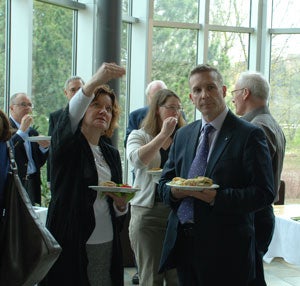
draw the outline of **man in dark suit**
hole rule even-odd
[[[72,98],[75,94],[84,84],[84,82],[82,78],[78,76],[72,76],[66,80],[64,87],[64,93],[68,101]],[[60,117],[64,109],[65,108],[61,108],[61,109],[55,111],[51,113],[50,112],[49,121],[49,125],[48,134],[50,137],[53,132],[53,130],[57,124]]]
[[[12,95],[10,101],[10,123],[12,127],[17,130],[11,138],[15,153],[15,159],[17,164],[19,176],[30,197],[32,204],[41,204],[41,187],[40,168],[45,164],[48,154],[48,148],[51,142],[47,140],[37,142],[31,142],[27,139],[32,136],[36,136],[40,134],[33,128],[31,126],[33,122],[33,118],[31,114],[33,106],[29,97],[24,93],[17,93]]]
[[[72,98],[75,94],[84,84],[84,82],[82,78],[78,76],[71,76],[71,77],[67,79],[64,85],[64,93],[68,101]],[[57,126],[60,117],[64,110],[64,108],[62,108],[50,113],[49,118],[49,122],[48,135],[51,136],[55,127]],[[47,179],[49,186],[50,184],[50,155],[47,162]]]
[[[268,103],[269,93],[270,87],[268,81],[264,78],[262,74],[255,72],[245,72],[240,74],[235,86],[235,90],[232,92],[233,98],[233,102],[236,108],[236,113],[242,116],[243,119],[261,128],[264,132],[266,136],[269,149],[272,160],[272,166],[274,178],[274,189],[276,193],[275,203],[278,199],[278,194],[285,151],[286,141],[283,131],[272,115],[267,105]],[[263,257],[267,250],[272,238],[275,225],[275,219],[272,204],[255,213],[255,232],[257,252],[257,279],[250,285],[257,286],[267,286],[264,278]]]
[[[225,105],[226,87],[218,70],[208,65],[199,65],[191,71],[189,79],[190,91],[190,99],[202,115],[202,120],[198,120],[178,130],[175,136],[169,155],[169,159],[165,165],[159,185],[159,190],[164,202],[170,206],[172,210],[170,214],[161,260],[160,271],[176,267],[181,286],[217,286],[222,285],[245,286],[255,279],[255,249],[254,212],[270,204],[274,198],[274,187],[271,160],[265,136],[262,130],[247,122],[238,118]],[[208,123],[215,129],[209,135],[209,148],[207,164],[204,175],[211,178],[220,187],[216,189],[205,189],[201,191],[185,190],[168,186],[167,183],[177,176],[187,178],[196,152],[198,142],[202,140],[201,134],[203,126]],[[192,201],[191,210],[193,215],[188,223],[180,223],[177,212],[186,197]]]

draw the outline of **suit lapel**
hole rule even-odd
[[[200,119],[199,121],[195,122],[196,124],[192,126],[191,127],[189,137],[187,143],[187,148],[185,148],[185,158],[186,166],[188,166],[188,171],[192,163],[196,153],[199,141],[200,133],[202,122]],[[190,151],[193,150],[193,152]]]
[[[211,177],[211,173],[213,172],[214,167],[217,163],[220,157],[227,145],[231,140],[233,135],[234,129],[234,125],[235,125],[233,121],[234,116],[229,110],[228,114],[225,119],[217,139],[213,150],[210,156],[207,166],[205,174],[206,176]]]

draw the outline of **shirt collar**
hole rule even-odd
[[[18,129],[20,128],[20,123],[19,123],[11,116],[10,115],[10,119],[14,122]]]
[[[226,117],[229,110],[227,106],[225,108],[213,121],[209,122],[215,129],[216,130],[220,130]],[[208,122],[205,121],[205,119],[202,119],[202,123],[201,130],[202,131],[204,127]]]

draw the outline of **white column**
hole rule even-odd
[[[95,29],[94,25],[95,21],[95,17],[97,16],[97,12],[95,7],[94,1],[86,0],[79,1],[86,4],[86,9],[79,10],[78,17],[78,41],[77,45],[78,45],[77,55],[77,75],[81,76],[86,82],[92,75],[95,63],[94,60],[94,50],[95,42],[94,44],[95,33]]]
[[[33,0],[24,0],[22,1],[11,1],[11,10],[12,16],[11,29],[11,47],[7,47],[11,49],[11,58],[10,91],[11,95],[17,92],[24,92],[31,96],[32,78],[32,56],[33,20]]]
[[[131,44],[132,42],[131,57],[131,67],[129,76],[130,82],[130,112],[138,108],[142,107],[146,104],[145,95],[145,89],[149,81],[151,81],[150,74],[151,74],[152,48],[152,28],[153,17],[148,14],[153,15],[153,0],[133,0],[132,7],[132,16],[138,18],[139,18],[139,22],[132,25],[132,37]]]

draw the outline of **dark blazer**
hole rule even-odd
[[[200,219],[196,227],[200,250],[203,258],[203,264],[198,267],[208,285],[234,285],[234,277],[239,277],[240,281],[249,281],[255,277],[255,244],[253,220],[253,212],[262,208],[274,200],[273,177],[271,166],[271,161],[264,133],[258,128],[238,118],[229,111],[221,129],[209,159],[205,176],[212,178],[215,183],[219,185],[213,206],[199,200],[195,200],[194,209]],[[177,175],[186,178],[197,148],[201,125],[201,119],[177,130],[169,155],[169,159],[165,165],[159,185],[159,191],[165,203],[171,206],[172,210],[169,219],[161,260],[160,271],[170,268],[176,267],[176,240],[179,221],[176,213],[181,201],[175,201],[170,194],[170,188],[165,184]]]
[[[60,118],[64,111],[64,108],[59,109],[49,114],[49,122],[48,135],[51,136],[54,131],[54,130],[58,125]],[[49,157],[47,161],[47,182],[50,182],[50,176],[51,178],[50,172],[51,166],[50,168],[51,161],[50,163],[51,158],[50,154]],[[102,139],[109,144],[112,145],[112,142],[110,138],[105,136],[104,135]]]
[[[79,127],[74,135],[72,132],[67,108],[62,115],[57,126],[52,134],[51,143],[51,199],[48,211],[47,222],[47,227],[62,247],[62,253],[47,275],[42,285],[74,285],[82,286],[89,285],[86,271],[88,262],[85,248],[86,242],[90,236],[95,226],[95,222],[93,204],[97,196],[97,192],[89,188],[90,185],[98,185],[98,177],[93,155],[91,150],[89,144],[81,132]],[[113,231],[114,235],[111,273],[114,286],[123,285],[123,268],[121,247],[119,234],[125,216],[116,218],[112,200],[108,199],[113,227]],[[101,139],[99,145],[103,153],[103,155],[111,170],[112,175],[111,180],[117,183],[122,183],[122,172],[120,156],[118,150]]]
[[[60,117],[62,114],[64,110],[64,108],[62,108],[60,109],[55,111],[51,113],[50,112],[49,118],[48,136],[52,136],[54,129],[57,125]],[[47,182],[50,182],[50,154],[47,161]]]
[[[62,108],[60,109],[55,111],[51,113],[50,112],[49,118],[49,122],[48,135],[51,136],[55,127],[56,126],[57,126],[58,121],[64,110],[64,108]]]
[[[150,107],[146,106],[135,110],[130,113],[129,116],[128,125],[126,129],[126,134],[124,142],[124,146],[126,149],[127,140],[129,135],[132,131],[140,128],[141,123],[146,116]]]
[[[11,140],[14,149],[15,155],[15,159],[18,167],[18,171],[19,177],[20,177],[22,181],[25,177],[27,173],[28,158],[26,152],[24,145],[24,141],[19,135],[15,133],[12,137]],[[40,181],[40,168],[44,165],[46,161],[48,156],[48,152],[45,153],[41,152],[40,147],[39,149],[39,144],[35,142],[31,142],[32,156],[34,162],[37,169],[38,176]],[[36,136],[40,134],[34,128],[30,127],[29,128],[29,136]],[[17,127],[12,119],[10,119],[10,123],[12,127],[13,128],[17,129]]]

